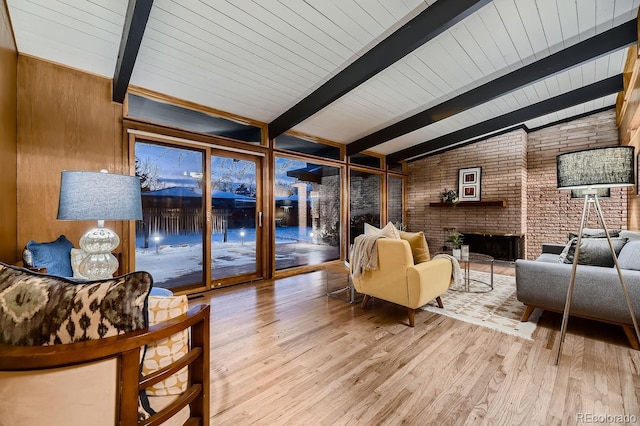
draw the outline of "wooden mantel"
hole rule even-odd
[[[503,208],[507,206],[506,200],[492,200],[490,201],[466,201],[460,202],[455,205],[449,202],[430,202],[429,205],[431,207],[451,207],[449,208],[457,207],[455,208],[462,207],[501,207]]]

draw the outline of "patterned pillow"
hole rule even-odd
[[[113,336],[147,327],[147,300],[152,284],[152,276],[146,272],[136,272],[112,279],[79,283],[60,277],[35,273],[27,270],[0,263],[0,344],[30,346],[70,343]]]
[[[147,345],[142,368],[143,377],[168,365],[186,355],[189,349],[189,341],[188,330],[183,330],[167,338]],[[148,305],[149,319],[149,325],[154,325],[176,317],[188,312],[188,300],[186,296],[150,296]],[[164,380],[146,389],[146,395],[161,396],[182,394],[188,387],[188,369],[186,367]]]

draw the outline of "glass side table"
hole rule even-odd
[[[494,259],[492,256],[483,254],[470,252],[467,256],[461,256],[460,258],[456,258],[460,265],[463,275],[463,280],[461,284],[452,284],[450,289],[454,291],[477,293],[489,292],[493,290],[494,286]],[[471,278],[470,269],[470,263],[486,264],[490,265],[489,282],[473,278]],[[436,254],[446,254],[451,255],[451,252],[439,252]]]
[[[479,293],[492,291],[494,287],[494,260],[493,256],[477,253],[470,252],[468,256],[462,256],[458,260],[463,271],[464,277],[462,285],[452,286],[450,288],[455,291],[472,292]],[[473,278],[470,277],[470,263],[490,264],[489,282]]]
[[[326,285],[326,294],[330,297],[345,301],[351,304],[355,303],[358,295],[361,295],[355,291],[350,276],[349,261],[344,261],[344,263],[335,263],[329,264],[325,267]],[[335,287],[335,284],[343,282],[344,286]]]

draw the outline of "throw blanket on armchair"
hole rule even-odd
[[[458,260],[454,257],[450,255],[446,254],[438,254],[432,259],[443,258],[450,260],[452,264],[452,275],[451,284],[457,285],[461,285],[464,279],[464,277],[459,264]]]
[[[351,274],[356,279],[368,270],[377,270],[377,240],[384,236],[379,234],[375,235],[366,235],[362,234],[355,238],[351,254],[350,264]]]

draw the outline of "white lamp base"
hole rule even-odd
[[[80,242],[80,246],[87,255],[82,261],[79,266],[79,270],[82,275],[93,280],[111,278],[113,274],[118,268],[118,260],[111,252],[118,247],[120,242],[117,234],[113,231],[104,227],[104,221],[100,220],[98,223],[98,227],[90,230],[81,237]]]

